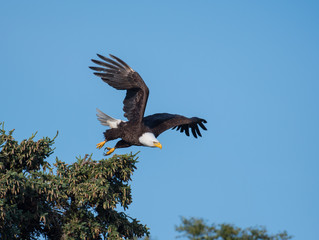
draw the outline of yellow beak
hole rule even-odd
[[[162,149],[162,147],[161,143],[157,142],[156,143],[155,141],[154,146],[159,148]]]

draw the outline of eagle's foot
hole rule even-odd
[[[113,153],[115,149],[116,148],[111,148],[107,147],[107,150],[110,150],[105,154],[108,155],[109,155]]]
[[[103,147],[106,142],[107,141],[102,141],[104,142],[101,142],[97,144],[97,148],[100,149]]]

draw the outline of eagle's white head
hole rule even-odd
[[[154,134],[150,132],[146,132],[144,133],[139,137],[139,141],[142,145],[150,147],[157,147],[161,149],[162,149],[162,145],[160,143],[156,138]]]

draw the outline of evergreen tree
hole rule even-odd
[[[111,158],[98,161],[92,160],[91,156],[87,155],[83,158],[78,158],[76,162],[69,165],[57,159],[52,167],[46,160],[53,152],[53,146],[55,138],[51,139],[46,137],[34,142],[35,134],[19,143],[12,136],[13,130],[7,133],[0,122],[0,239],[37,239],[40,235],[50,239],[131,239],[135,237],[142,237],[149,234],[147,227],[139,223],[139,221],[115,209],[120,205],[125,211],[132,202],[131,191],[129,182],[136,167],[137,157],[131,154],[125,155],[115,155]]]
[[[177,237],[184,237],[190,240],[287,240],[293,238],[285,232],[280,233],[273,235],[269,234],[264,227],[255,227],[244,229],[235,226],[230,224],[222,224],[214,225],[216,224],[208,225],[203,219],[193,218],[188,219],[183,217],[181,219],[182,223],[180,225],[175,227],[176,231],[183,234]]]

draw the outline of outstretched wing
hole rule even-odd
[[[95,75],[101,77],[102,80],[111,86],[119,90],[127,90],[126,96],[123,102],[124,104],[123,109],[125,113],[124,116],[130,121],[141,122],[143,118],[146,106],[149,93],[149,90],[140,75],[131,68],[122,60],[110,54],[111,59],[98,54],[97,56],[104,61],[96,60],[92,59],[92,63],[93,62],[103,67],[90,67],[94,72]]]
[[[163,132],[171,128],[173,129],[177,128],[177,132],[179,129],[181,133],[185,131],[185,135],[189,136],[189,131],[191,128],[191,131],[194,137],[197,138],[197,135],[201,137],[201,134],[198,126],[200,126],[202,129],[207,130],[203,123],[207,123],[207,121],[203,119],[195,117],[189,118],[180,115],[164,113],[160,113],[152,115],[145,117],[144,117],[143,121],[146,126],[150,128],[156,137],[162,133]]]

